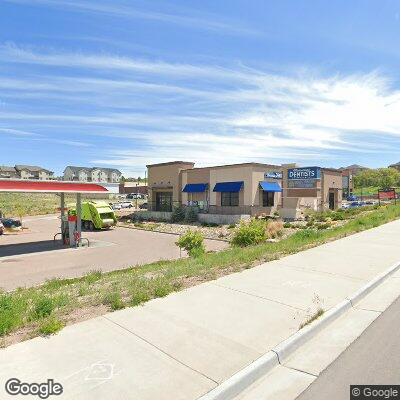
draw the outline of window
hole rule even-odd
[[[156,192],[156,211],[164,211],[171,212],[172,210],[172,192]]]
[[[264,191],[263,192],[263,207],[273,207],[274,205],[274,197],[275,193],[274,192]]]
[[[221,206],[239,206],[239,192],[221,192]]]

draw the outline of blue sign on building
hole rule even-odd
[[[264,174],[264,179],[282,179],[282,172],[274,171],[269,171]]]
[[[303,168],[296,168],[288,169],[288,177],[287,175],[288,180],[313,180],[320,179],[321,177],[321,168],[319,167],[305,167]]]

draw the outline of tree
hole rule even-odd
[[[354,177],[354,184],[356,188],[367,187],[372,187],[387,188],[394,187],[400,184],[400,172],[393,168],[380,168],[376,169],[371,169],[365,170],[360,173]]]

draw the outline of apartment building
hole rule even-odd
[[[0,178],[12,179],[45,180],[49,180],[54,179],[54,172],[46,169],[39,166],[21,165],[15,165],[14,167],[8,166],[0,166]]]
[[[67,166],[63,173],[63,180],[68,181],[92,182],[115,183],[119,183],[121,178],[122,174],[119,170],[110,168],[106,168],[94,167],[93,168],[72,166]]]

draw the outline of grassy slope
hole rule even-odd
[[[0,193],[0,209],[6,216],[13,217],[17,217],[31,215],[39,215],[55,213],[60,206],[60,197],[55,194],[36,194],[14,193]],[[67,195],[65,198],[66,205],[74,206],[76,201],[76,197],[72,195]]]
[[[0,336],[4,337],[2,345],[6,345],[11,342],[9,334],[16,331],[25,333],[18,340],[51,331],[48,326],[60,329],[63,325],[127,306],[136,306],[156,297],[162,297],[174,291],[206,281],[214,279],[219,276],[249,268],[261,262],[275,259],[354,233],[381,225],[400,217],[400,205],[389,205],[359,215],[342,226],[326,230],[302,230],[279,242],[239,248],[235,247],[216,253],[209,253],[201,257],[159,262],[108,273],[93,272],[82,278],[60,280],[56,278],[37,288],[24,288],[0,295]]]

